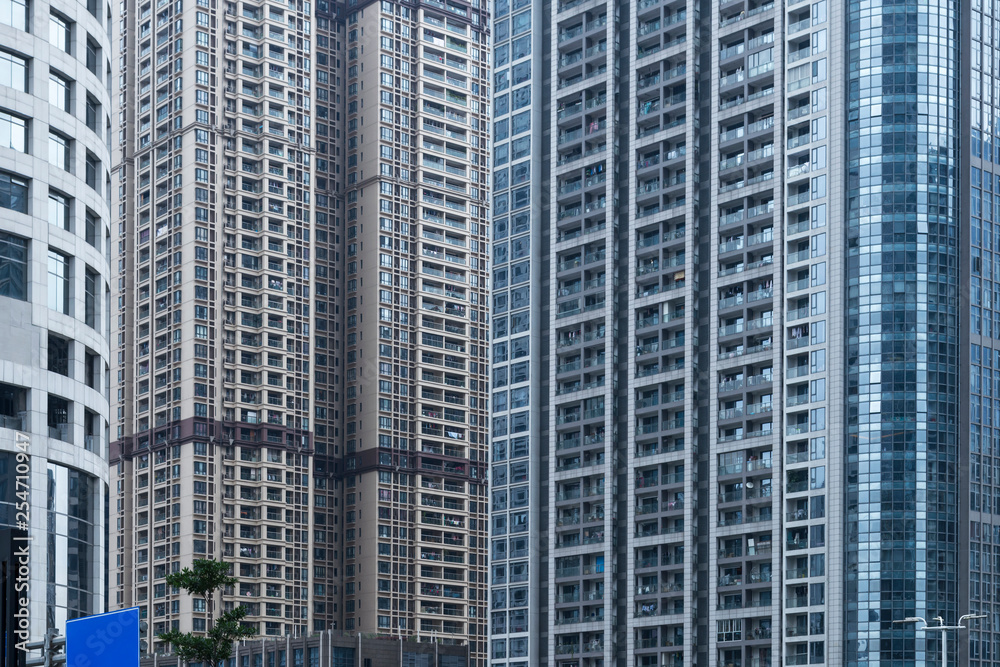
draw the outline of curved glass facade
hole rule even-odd
[[[17,0],[0,4],[0,313],[0,514],[0,528],[22,523],[12,510],[23,488],[16,456],[21,450],[30,456],[30,515],[27,528],[32,537],[29,606],[31,639],[41,638],[47,628],[64,629],[66,620],[105,611],[105,510],[108,474],[109,387],[108,334],[111,310],[109,276],[111,172],[111,5],[105,1],[25,3]]]
[[[934,638],[926,638],[912,626],[890,626],[891,621],[911,616],[943,616],[948,623],[956,622],[958,586],[957,441],[958,393],[958,199],[958,6],[954,2],[850,2],[848,21],[849,112],[848,119],[848,380],[846,600],[846,663],[906,663],[940,655]]]
[[[102,610],[96,603],[95,597],[102,593],[102,570],[98,553],[101,524],[99,509],[104,486],[102,482],[88,475],[66,467],[49,463],[47,470],[48,483],[47,504],[47,555],[48,563],[46,601],[47,627],[63,627],[66,620],[97,613]]]

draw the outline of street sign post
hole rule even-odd
[[[25,645],[26,651],[41,651],[41,657],[25,659],[24,667],[57,667],[65,664],[66,656],[62,651],[65,646],[66,641],[65,637],[60,636],[55,628],[49,628],[46,632],[44,639],[36,642],[30,642]]]
[[[70,620],[66,625],[66,667],[138,667],[140,654],[140,619],[138,606],[128,609]]]

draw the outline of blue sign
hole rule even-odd
[[[140,651],[140,619],[138,606],[128,609],[70,620],[66,625],[66,667],[138,667]]]

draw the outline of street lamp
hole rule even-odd
[[[947,631],[952,630],[968,629],[962,623],[967,620],[986,618],[986,614],[967,614],[960,617],[957,625],[949,626],[944,624],[944,619],[940,616],[934,618],[938,625],[931,626],[921,617],[908,617],[904,619],[893,621],[893,624],[912,623],[918,622],[924,625],[916,630],[941,632],[941,663],[942,667],[947,667]]]

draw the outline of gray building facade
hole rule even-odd
[[[982,6],[749,1],[620,3],[574,1],[495,6],[493,429],[491,445],[491,664],[585,666],[847,664],[940,661],[939,635],[891,623],[913,615],[955,623],[962,613],[991,612],[993,519],[967,513],[967,505],[993,507],[988,422],[991,370],[972,381],[981,395],[968,398],[966,368],[980,372],[993,352],[967,344],[985,326],[993,292],[975,278],[988,269],[986,224],[993,211],[987,171],[992,149],[992,15]],[[960,660],[993,660],[993,616],[962,640]],[[514,359],[514,321],[536,342]],[[530,512],[512,505],[514,498],[530,497]],[[513,283],[514,274],[533,276],[523,289]]]

